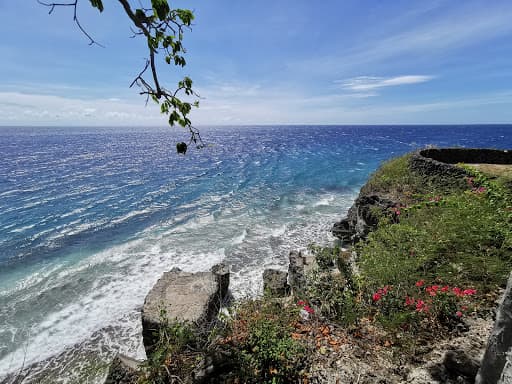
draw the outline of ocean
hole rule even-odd
[[[188,271],[204,271],[221,261],[231,265],[231,288],[236,298],[258,295],[262,289],[261,274],[266,267],[286,268],[288,252],[293,249],[305,249],[310,244],[328,244],[334,240],[329,231],[334,222],[342,218],[370,174],[385,160],[428,145],[512,149],[512,125],[471,125],[467,126],[258,126],[202,127],[201,133],[207,146],[200,150],[192,149],[184,156],[176,154],[175,144],[184,137],[180,129],[158,128],[112,128],[0,127],[0,377],[30,366],[25,382],[85,382],[103,369],[117,351],[140,359],[144,357],[140,329],[140,310],[146,294],[163,272],[175,267]]]

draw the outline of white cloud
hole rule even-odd
[[[126,125],[166,125],[166,118],[160,114],[158,108],[150,102],[146,108],[143,99],[131,101],[116,99],[89,99],[85,100],[61,96],[33,93],[7,92],[0,92],[0,125]]]
[[[334,83],[340,83],[343,89],[354,91],[370,91],[379,88],[396,86],[421,83],[426,82],[434,78],[433,76],[415,75],[404,75],[406,76],[389,77],[391,78],[362,76],[345,80],[338,80]]]
[[[365,98],[366,93],[342,94],[333,92],[319,95],[310,94],[300,90],[282,87],[255,87],[245,94],[240,92],[250,85],[231,83],[229,87],[220,85],[210,88],[205,88],[200,91],[206,98],[202,100],[200,108],[192,110],[191,118],[195,125],[250,124],[377,124],[507,122],[512,121],[512,90],[485,94],[476,94],[453,98],[445,98],[424,102],[414,102],[407,100],[400,100],[391,102],[378,98]],[[158,126],[166,126],[166,118],[159,113],[158,107],[150,103],[145,108],[143,100],[137,99],[133,101],[110,101],[106,99],[82,100],[46,95],[0,92],[0,125],[43,125]]]

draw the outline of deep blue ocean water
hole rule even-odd
[[[61,354],[62,358],[48,360],[36,369],[53,369],[60,381],[74,382],[67,363],[76,350],[87,350],[101,361],[118,351],[142,358],[139,314],[145,295],[163,272],[175,266],[191,271],[205,270],[222,260],[232,266],[232,290],[237,298],[261,292],[261,272],[268,267],[285,268],[289,249],[305,248],[308,244],[332,242],[329,228],[344,215],[369,175],[384,160],[427,145],[503,148],[512,149],[512,126],[325,126],[204,127],[201,132],[208,146],[201,150],[191,149],[185,157],[176,154],[177,132],[164,128],[0,128],[0,375],[18,369],[24,360],[26,365]]]

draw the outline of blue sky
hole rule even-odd
[[[512,123],[512,1],[404,1],[274,0],[242,1],[230,0],[202,1],[172,1],[171,6],[193,8],[196,18],[193,30],[185,36],[188,64],[183,70],[161,64],[159,70],[169,88],[183,75],[191,76],[202,98],[201,107],[193,112],[192,119],[196,125],[243,124],[375,124]],[[106,11],[102,15],[91,8],[87,0],[80,0],[79,16],[84,28],[106,47],[87,46],[87,40],[73,24],[71,9],[56,9],[52,15],[34,0],[0,1],[0,36],[0,125],[164,125],[166,120],[153,105],[144,106],[145,99],[127,87],[143,65],[146,52],[143,41],[130,38],[130,25],[116,0],[104,0]]]

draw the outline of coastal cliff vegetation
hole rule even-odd
[[[359,238],[351,245],[341,244],[331,247],[312,246],[310,250],[314,261],[304,273],[302,286],[291,286],[293,295],[277,299],[268,293],[262,298],[247,300],[233,307],[229,315],[223,317],[201,343],[203,351],[195,354],[198,364],[189,366],[193,377],[205,377],[203,372],[198,376],[197,365],[204,365],[204,356],[213,356],[224,363],[210,365],[216,372],[208,382],[250,383],[310,383],[333,382],[333,373],[349,381],[357,376],[360,383],[369,382],[382,378],[391,383],[406,382],[422,383],[409,378],[416,367],[426,364],[427,354],[443,343],[462,342],[474,324],[491,324],[490,315],[512,267],[512,178],[507,170],[458,164],[467,176],[457,179],[441,175],[430,177],[417,173],[410,166],[411,154],[385,162],[371,177],[359,195],[374,195],[395,203],[387,207],[375,206],[371,208],[375,224],[366,236]],[[159,382],[184,382],[176,369],[177,349],[162,345],[158,353],[158,364],[145,366],[138,379],[139,383],[150,383],[158,369]],[[467,371],[455,372],[454,381],[474,378],[478,365],[465,363]],[[178,346],[190,356],[191,347],[180,338],[175,342],[167,337],[165,342]],[[480,344],[485,343],[487,329],[478,335]],[[449,373],[443,371],[442,381],[451,383]]]

